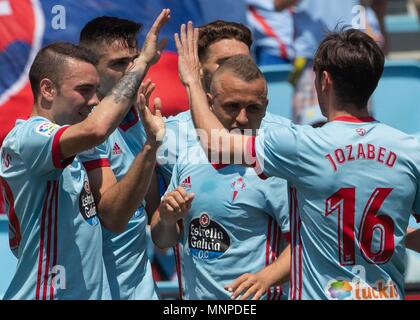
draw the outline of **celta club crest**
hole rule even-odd
[[[0,64],[2,67],[2,73],[0,79],[0,107],[4,104],[13,96],[19,93],[24,87],[27,82],[27,78],[31,64],[37,53],[41,49],[45,22],[40,0],[0,0]]]
[[[241,177],[236,180],[237,181],[232,182],[231,186],[233,190],[233,195],[232,202],[235,201],[235,200],[237,196],[240,191],[245,189],[246,185],[244,181],[243,177]]]
[[[207,213],[202,213],[200,217],[200,225],[205,228],[206,227],[210,224],[210,218]]]

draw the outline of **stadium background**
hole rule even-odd
[[[218,19],[246,23],[246,7],[245,0],[228,1],[224,0],[97,0],[74,1],[67,0],[0,0],[0,142],[14,125],[16,118],[28,118],[32,105],[32,97],[27,77],[28,69],[35,54],[41,47],[56,41],[66,41],[77,42],[79,33],[84,24],[98,15],[112,15],[141,22],[144,26],[140,36],[141,44],[153,20],[163,7],[171,8],[171,20],[162,32],[170,41],[159,63],[151,69],[148,75],[157,85],[154,95],[162,98],[164,109],[164,115],[173,115],[188,108],[188,102],[183,88],[178,79],[175,47],[172,39],[180,24],[190,20],[199,25]],[[373,99],[373,113],[376,118],[408,133],[420,135],[420,26],[419,19],[407,0],[389,0],[386,22],[390,43],[390,50],[384,74]],[[269,85],[269,111],[290,118],[292,89],[287,80],[291,69],[290,65],[263,66]],[[154,274],[163,297],[175,297],[178,291],[174,275],[174,262],[170,251],[164,252],[156,251],[151,244],[150,254],[154,256]],[[0,299],[4,293],[13,274],[16,262],[8,247],[8,225],[3,202],[0,195]],[[409,299],[420,298],[420,255],[408,251],[407,258],[408,266],[406,276],[406,286]],[[410,224],[416,227],[414,219]]]

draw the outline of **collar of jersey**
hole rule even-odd
[[[331,121],[339,121],[355,123],[358,123],[373,122],[377,120],[372,117],[357,117],[349,115],[347,116],[341,116],[337,117],[333,120]]]

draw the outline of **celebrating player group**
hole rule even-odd
[[[178,73],[189,99],[190,110],[165,119],[160,112],[166,107],[159,98],[149,101],[156,85],[146,77],[149,68],[159,60],[168,39],[159,40],[159,32],[170,18],[170,9],[164,9],[156,19],[142,45],[137,41],[140,24],[115,17],[99,17],[92,20],[81,30],[79,45],[62,42],[51,44],[40,50],[31,66],[29,77],[34,99],[32,114],[28,120],[18,120],[1,147],[0,181],[6,202],[11,249],[18,259],[17,270],[3,299],[134,299],[148,300],[160,298],[147,252],[147,227],[155,245],[163,249],[171,248],[175,251],[180,298],[205,300],[224,299],[304,300],[313,299],[404,299],[405,247],[420,251],[420,232],[408,227],[410,216],[420,219],[420,141],[376,120],[369,114],[368,103],[382,75],[385,58],[378,44],[366,33],[352,28],[330,33],[322,40],[313,59],[316,91],[320,109],[327,122],[321,127],[302,126],[268,112],[268,83],[251,56],[252,33],[242,24],[218,20],[197,28],[190,22],[182,25],[174,38],[178,54]],[[165,189],[159,188],[159,177],[164,181]]]

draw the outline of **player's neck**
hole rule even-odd
[[[55,120],[47,109],[43,108],[36,104],[34,104],[30,117],[37,117],[35,116],[43,117],[55,123]]]
[[[329,109],[328,116],[328,121],[332,121],[338,117],[349,117],[347,116],[358,118],[365,118],[370,117],[370,115],[366,106],[347,105],[344,107],[336,107],[338,108],[333,107]]]

